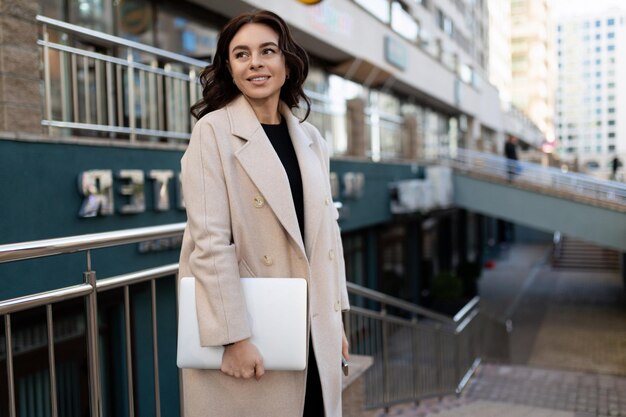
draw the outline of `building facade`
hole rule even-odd
[[[558,22],[557,30],[558,84],[556,106],[556,130],[559,142],[559,154],[564,158],[576,160],[583,171],[608,179],[611,173],[611,161],[616,155],[623,160],[626,156],[626,61],[626,20],[626,12],[618,7],[596,15],[576,16],[567,17]]]
[[[551,0],[510,0],[511,12],[512,94],[512,103],[529,117],[543,134],[545,139],[552,147],[554,143],[554,92],[556,88],[555,79],[555,71],[554,26],[552,12]]]

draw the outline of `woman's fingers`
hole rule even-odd
[[[255,376],[257,380],[260,380],[263,375],[264,375],[265,371],[262,361],[259,357],[258,359],[255,367]]]
[[[342,354],[346,360],[349,360],[349,343],[346,336],[345,331],[343,331],[342,334]]]
[[[222,360],[222,364],[220,370],[227,375],[236,378],[240,378],[249,379],[255,376],[257,380],[261,378],[265,372],[261,357],[256,347],[247,340],[244,340],[228,346],[225,349]]]

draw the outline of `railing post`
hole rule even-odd
[[[151,279],[151,298],[152,318],[153,358],[154,380],[155,403],[156,417],[161,417],[160,385],[159,361],[158,346],[158,338],[157,327],[158,329],[157,310],[156,285],[155,279]]]
[[[387,321],[384,319],[387,314],[386,308],[384,304],[382,304],[381,307],[382,334],[382,338],[383,369],[382,373],[383,379],[383,402],[386,414],[388,412],[389,402],[389,368],[388,345],[388,334]]]
[[[442,373],[443,369],[443,355],[442,351],[441,330],[442,326],[439,324],[435,324],[435,332],[436,354],[436,384],[439,395],[442,391],[443,377]]]
[[[16,417],[15,390],[14,378],[13,363],[12,341],[11,322],[10,314],[5,314],[4,318],[5,330],[6,358],[7,377],[9,401],[9,417]]]
[[[97,304],[96,272],[89,270],[83,273],[85,282],[92,287],[91,293],[86,298],[87,326],[87,338],[89,367],[88,365],[89,375],[90,405],[90,417],[101,417],[101,399],[100,378],[99,361],[98,342],[99,334]]]
[[[416,399],[419,397],[419,356],[418,333],[418,321],[416,316],[413,316],[412,321],[413,325],[411,330],[412,360],[413,394],[413,399],[416,405],[420,402]]]
[[[130,141],[131,143],[136,141],[136,137],[135,102],[135,94],[134,71],[134,66],[133,49],[129,48],[127,53],[128,69],[128,75],[127,79],[128,87],[128,111],[129,117]]]
[[[49,51],[48,43],[49,41],[49,36],[47,28],[47,25],[43,25],[43,38],[45,45],[43,49],[44,67],[44,79],[45,101],[45,113],[47,121],[51,121],[52,119],[51,89],[50,64]],[[48,126],[48,134],[52,133],[51,132],[51,128],[52,127]]]
[[[454,345],[455,351],[455,381],[457,385],[460,383],[461,377],[461,344],[463,340],[463,333],[455,333],[455,341]]]
[[[47,327],[48,347],[49,370],[51,413],[52,417],[58,417],[57,391],[56,382],[56,364],[54,346],[54,329],[53,324],[52,305],[47,303],[46,308]]]

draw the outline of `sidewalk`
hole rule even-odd
[[[544,368],[552,368],[626,376],[626,293],[618,272],[573,270],[553,270],[545,261],[550,247],[538,245],[516,245],[509,249],[508,258],[496,261],[496,268],[485,271],[479,283],[479,291],[484,310],[497,317],[510,317],[514,323],[511,338],[512,363]]]

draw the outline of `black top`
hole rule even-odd
[[[505,146],[504,150],[505,152],[505,157],[509,159],[516,160],[518,159],[517,154],[516,146],[514,143],[506,141]]]
[[[301,174],[297,158],[289,133],[285,119],[283,118],[280,124],[276,125],[266,124],[261,124],[281,162],[287,175],[289,182],[294,205],[297,217],[302,238],[304,242],[304,215],[303,192]]]

